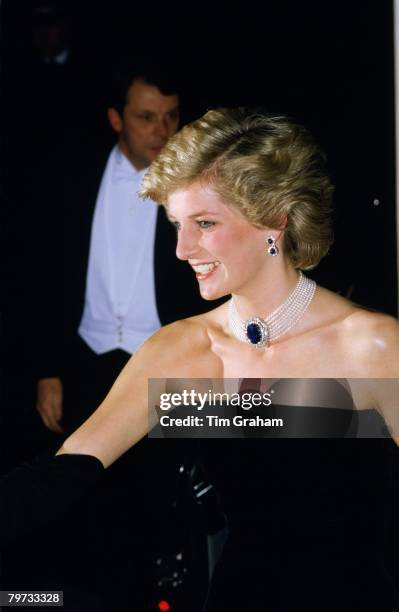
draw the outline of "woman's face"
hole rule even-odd
[[[210,187],[194,184],[186,188],[178,190],[170,195],[167,207],[168,216],[177,229],[177,243],[176,254],[179,259],[188,261],[195,273],[199,284],[201,294],[204,299],[212,300],[231,293],[239,294],[243,290],[257,287],[268,260],[266,256],[266,241],[267,230],[256,228],[248,222],[236,208],[226,206]]]

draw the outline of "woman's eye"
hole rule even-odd
[[[197,222],[200,228],[203,229],[207,229],[215,225],[215,223],[210,221],[202,220],[197,220]]]

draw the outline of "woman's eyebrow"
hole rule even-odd
[[[202,210],[197,211],[188,216],[189,219],[194,218],[201,216],[211,215],[214,216],[220,216],[220,213],[214,212],[213,212],[209,210],[202,209]],[[167,216],[169,220],[173,220],[174,221],[176,220],[174,216],[166,209],[166,216]]]
[[[194,218],[200,216],[204,216],[208,215],[219,216],[219,213],[214,212],[210,210],[203,209],[201,210],[196,212],[190,215],[189,214],[189,218]]]

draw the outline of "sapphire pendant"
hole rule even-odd
[[[247,342],[251,344],[257,348],[263,347],[268,344],[269,338],[269,332],[268,327],[264,320],[257,317],[246,320],[243,325],[245,337]]]

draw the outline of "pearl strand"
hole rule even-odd
[[[242,341],[248,342],[258,347],[260,347],[285,335],[289,330],[293,328],[305,312],[313,298],[316,288],[316,283],[312,280],[303,275],[300,270],[298,283],[293,291],[284,302],[271,313],[265,320],[258,317],[253,317],[244,321],[239,317],[233,297],[231,299],[229,303],[228,316],[230,328],[235,336]],[[260,334],[261,338],[258,342],[251,341],[248,331],[250,325],[258,327],[256,332]]]

